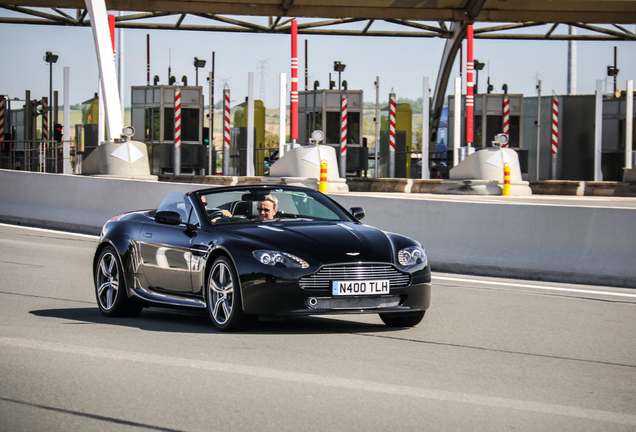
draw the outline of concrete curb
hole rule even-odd
[[[480,185],[484,181],[474,180],[458,181],[434,179],[429,180],[425,179],[355,178],[348,178],[347,183],[351,192],[387,192],[410,193],[448,194],[451,189],[456,189],[455,193],[472,194],[469,187],[465,187],[463,192],[461,186]],[[600,196],[636,197],[636,183],[618,182],[561,181],[551,181],[530,181],[529,185],[533,194],[538,195]],[[495,187],[501,188],[499,182]],[[490,193],[496,195],[498,193]]]

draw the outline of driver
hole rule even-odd
[[[258,219],[262,221],[269,220],[273,219],[277,212],[278,199],[270,194],[264,197],[263,201],[260,202],[258,208],[257,207],[258,213]]]

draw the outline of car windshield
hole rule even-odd
[[[209,218],[213,224],[224,223],[237,223],[249,221],[263,222],[272,221],[314,220],[327,221],[352,221],[350,216],[325,196],[315,191],[302,191],[279,188],[249,189],[206,193],[199,196],[205,207]]]
[[[179,213],[182,221],[187,221],[191,209],[191,205],[189,201],[183,193],[175,192],[167,195],[163,200],[157,209],[157,211],[171,211]]]

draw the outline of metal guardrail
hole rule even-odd
[[[448,162],[447,151],[433,151],[429,151],[429,157],[428,161],[429,165],[429,170],[431,178],[448,178]],[[421,165],[414,165],[414,159],[421,163],[422,157],[422,151],[396,151],[396,160],[400,160],[397,156],[411,155],[411,174],[410,178],[417,179],[421,178]],[[368,157],[369,163],[369,175],[375,179],[375,153],[370,153]],[[388,161],[384,163],[379,159],[379,165],[377,168],[388,172]],[[396,176],[396,178],[404,178],[402,177]]]
[[[59,173],[63,172],[62,162],[63,158],[63,143],[55,141],[49,142],[41,140],[5,140],[0,143],[0,168],[5,169],[20,170],[34,172]]]

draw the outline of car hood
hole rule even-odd
[[[350,222],[311,222],[295,221],[293,222],[272,222],[235,226],[234,234],[254,246],[254,250],[261,249],[276,250],[291,253],[308,261],[317,261],[323,264],[366,261],[364,262],[393,262],[393,250],[390,240],[384,232],[376,228]]]

